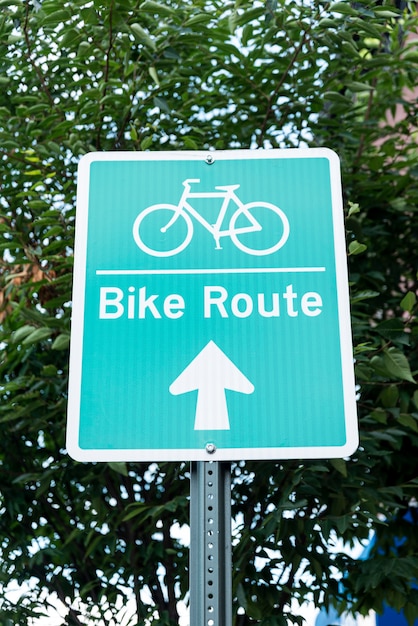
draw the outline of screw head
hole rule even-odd
[[[206,452],[209,454],[213,454],[216,450],[216,446],[212,443],[208,443],[207,445],[206,443]]]
[[[215,159],[214,159],[213,155],[209,154],[208,154],[206,158],[206,163],[210,165],[213,164]]]

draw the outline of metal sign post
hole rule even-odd
[[[190,514],[191,534],[189,577],[190,575],[190,624],[202,626],[232,626],[232,588],[231,527],[231,480],[229,462],[191,462]]]

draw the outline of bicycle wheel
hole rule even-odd
[[[134,222],[132,231],[135,242],[142,251],[152,256],[161,257],[167,257],[176,255],[185,249],[190,242],[193,234],[193,224],[188,214],[179,211],[177,206],[169,204],[157,204],[146,208],[137,216]]]
[[[254,202],[245,204],[241,207],[232,215],[229,226],[230,235],[231,239],[237,248],[246,253],[252,255],[260,256],[274,253],[282,247],[286,242],[288,238],[290,230],[288,219],[284,212],[279,208],[273,204],[262,202]]]

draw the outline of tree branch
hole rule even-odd
[[[295,50],[290,60],[288,65],[282,75],[273,92],[268,99],[268,106],[260,130],[261,131],[257,139],[257,147],[261,149],[268,122],[273,113],[274,102],[277,98],[278,94],[284,83],[290,71],[302,50],[307,40],[310,29],[303,31],[303,34],[301,42]]]
[[[114,4],[112,0],[109,7],[109,32],[108,45],[106,51],[105,64],[104,75],[103,77],[104,85],[102,97],[103,99],[106,95],[108,90],[108,84],[110,68],[110,57],[113,46],[113,26],[112,22],[113,14],[113,8]],[[101,133],[103,126],[103,117],[104,105],[105,104],[101,103],[99,109],[100,120],[97,131],[96,138],[96,147],[99,152],[101,149]]]

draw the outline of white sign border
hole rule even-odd
[[[358,446],[358,432],[349,299],[343,206],[342,201],[340,163],[338,155],[328,148],[296,149],[201,151],[122,152],[88,153],[81,158],[78,169],[76,228],[74,259],[73,302],[69,371],[69,382],[66,447],[70,456],[77,461],[90,462],[216,461],[310,459],[345,458],[354,453]],[[205,161],[209,156],[214,162],[222,160],[314,158],[325,158],[329,161],[333,221],[334,249],[339,317],[340,349],[342,370],[346,441],[342,446],[239,448],[219,448],[209,453],[206,448],[180,449],[82,449],[79,445],[84,319],[84,301],[85,297],[90,175],[90,165],[97,161],[164,161],[187,160]]]

